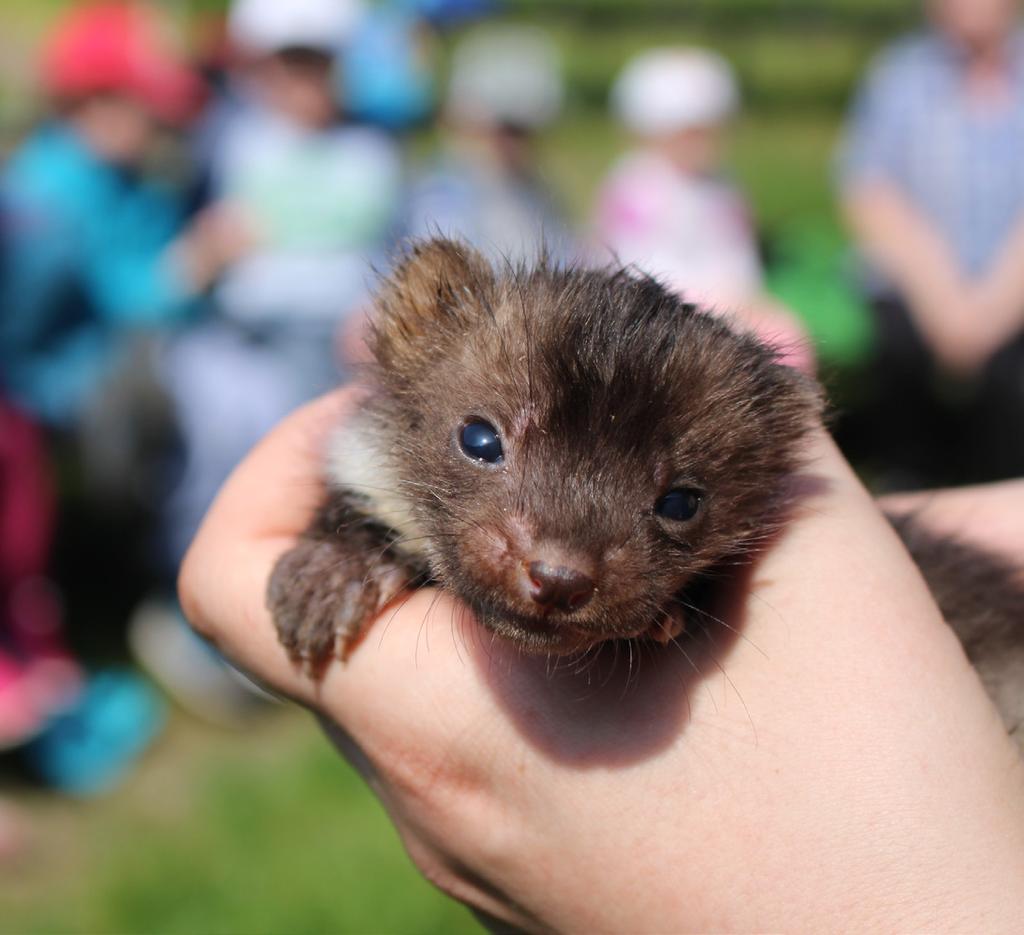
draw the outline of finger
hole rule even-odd
[[[1004,553],[1016,562],[1024,552],[1024,524],[1020,521],[1024,513],[1024,480],[1012,480],[998,483],[957,488],[886,496],[879,501],[882,508],[897,514],[910,513],[937,531],[962,538]]]

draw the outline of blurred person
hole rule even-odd
[[[2,413],[4,441],[0,608],[4,703],[21,701],[23,741],[36,734],[24,753],[39,776],[52,785],[76,793],[100,791],[118,780],[157,734],[162,724],[161,703],[148,685],[129,672],[107,671],[85,675],[68,653],[62,635],[61,596],[48,579],[52,496],[46,483],[48,457],[37,426],[42,426],[55,442],[71,441],[74,455],[85,464],[104,461],[132,429],[137,386],[154,382],[133,349],[139,340],[186,320],[237,246],[236,226],[227,218],[207,212],[185,229],[182,199],[148,172],[150,157],[160,148],[164,128],[181,128],[198,103],[201,88],[167,37],[166,24],[154,8],[133,1],[76,4],[50,29],[40,60],[40,81],[50,101],[50,114],[11,155],[0,179],[0,391],[14,404]],[[130,459],[123,464],[116,507],[144,466]]]
[[[430,4],[419,0],[384,0],[370,7],[362,18],[338,70],[338,78],[347,109],[355,119],[398,133],[424,125],[433,114],[436,90],[434,85],[438,52],[436,31],[428,16]]]
[[[17,748],[35,774],[49,785],[71,794],[86,795],[108,790],[122,778],[162,727],[162,705],[151,688],[131,672],[108,669],[87,673],[71,653],[65,640],[61,594],[48,576],[56,504],[41,431],[23,414],[0,398],[0,750]],[[8,847],[14,850],[26,831],[0,802],[0,859]]]
[[[664,48],[645,51],[627,63],[612,88],[612,104],[617,117],[636,142],[635,148],[619,159],[606,178],[598,196],[593,229],[599,246],[620,261],[659,278],[685,299],[735,315],[780,349],[787,363],[807,369],[814,367],[809,346],[795,318],[764,295],[763,271],[750,210],[743,194],[723,174],[728,128],[740,105],[739,90],[731,66],[718,54],[698,48]]]
[[[572,237],[559,206],[537,171],[535,145],[537,136],[554,122],[562,108],[564,93],[560,61],[553,43],[542,31],[529,28],[506,26],[477,30],[456,46],[440,129],[442,156],[415,183],[408,208],[408,232],[415,237],[437,234],[459,238],[473,244],[492,261],[533,261],[544,246],[555,259],[569,259],[575,251]]]
[[[162,124],[179,125],[188,115],[200,90],[197,82],[162,39],[161,22],[142,4],[114,2],[75,6],[48,36],[41,64],[41,80],[54,106],[50,117],[14,151],[0,179],[4,251],[0,298],[0,363],[8,394],[28,411],[49,424],[72,427],[102,385],[124,360],[131,335],[141,329],[167,325],[185,318],[233,248],[229,231],[212,215],[184,231],[182,206],[171,190],[148,178],[144,170]]]
[[[240,61],[231,79],[237,99],[212,138],[209,154],[210,198],[249,227],[251,247],[227,269],[214,289],[215,320],[182,336],[167,356],[165,371],[186,444],[185,478],[172,499],[171,560],[180,557],[208,503],[237,460],[272,425],[297,405],[337,384],[345,376],[336,338],[346,319],[365,304],[374,264],[383,264],[394,227],[402,183],[399,153],[384,134],[348,122],[335,94],[335,60],[354,31],[363,9],[355,0],[239,0],[231,7],[227,29]]]
[[[348,121],[334,81],[336,64],[362,17],[362,5],[354,0],[296,0],[285,5],[272,0],[238,0],[230,10],[229,35],[243,59],[239,76],[246,102],[222,135],[211,163],[212,196],[236,205],[251,220],[255,234],[254,247],[227,272],[216,293],[223,314],[243,322],[335,327],[342,316],[365,299],[367,261],[380,258],[392,227],[401,185],[399,154],[386,136]]]
[[[358,0],[237,0],[230,8],[226,27],[236,61],[228,76],[229,98],[216,110],[216,124],[206,128],[203,146],[212,210],[238,219],[248,232],[249,248],[226,269],[213,289],[214,315],[209,321],[182,334],[166,352],[162,369],[184,443],[184,472],[165,505],[164,557],[169,579],[215,493],[245,452],[288,411],[346,379],[345,334],[361,317],[376,266],[383,267],[395,228],[403,181],[400,153],[387,135],[349,120],[339,96],[339,56],[345,56],[364,11]],[[131,631],[132,646],[149,671],[190,710],[223,724],[247,722],[252,698],[239,690],[236,677],[196,641],[167,597],[156,597],[139,607]]]
[[[840,158],[840,198],[845,219],[867,263],[865,287],[873,301],[878,335],[877,364],[871,376],[873,401],[850,425],[848,449],[852,457],[871,462],[892,487],[991,479],[1024,474],[1024,443],[1018,430],[1024,411],[1024,177],[1019,160],[1024,141],[1024,41],[1015,0],[927,0],[927,29],[886,49],[873,64],[853,105]]]
[[[73,700],[79,690],[83,674],[67,648],[62,634],[60,601],[47,576],[55,510],[55,503],[42,432],[24,415],[0,397],[0,750],[20,745],[43,729],[50,715]]]

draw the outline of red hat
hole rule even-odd
[[[42,59],[42,78],[47,90],[56,97],[73,98],[105,91],[123,92],[134,97],[157,117],[171,123],[182,123],[193,113],[201,95],[202,83],[184,63],[169,40],[167,26],[153,9],[140,3],[115,1],[77,5],[58,24],[47,40]]]

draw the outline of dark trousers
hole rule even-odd
[[[845,453],[873,487],[886,490],[913,489],[984,482],[1024,476],[1024,333],[999,351],[979,374],[966,381],[941,372],[913,323],[903,302],[886,298],[873,304],[878,341],[874,358],[863,375],[857,403],[838,415],[836,437]]]

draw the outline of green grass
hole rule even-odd
[[[844,105],[863,68],[878,47],[880,39],[874,33],[833,29],[802,31],[781,31],[770,26],[753,29],[736,29],[725,19],[703,26],[677,22],[628,24],[623,28],[608,28],[600,23],[553,20],[545,24],[562,52],[567,81],[574,104],[593,110],[601,110],[614,77],[633,54],[656,45],[699,45],[714,48],[730,60],[738,75],[746,102],[755,109],[785,110],[810,109],[836,112]]]
[[[22,798],[25,809],[34,820],[35,846],[24,863],[0,874],[0,933],[237,933],[247,935],[338,932],[379,933],[479,932],[469,912],[434,891],[416,875],[383,811],[356,774],[336,754],[305,714],[273,711],[269,721],[239,735],[211,731],[181,716],[124,789],[100,801],[72,804],[45,797]]]

